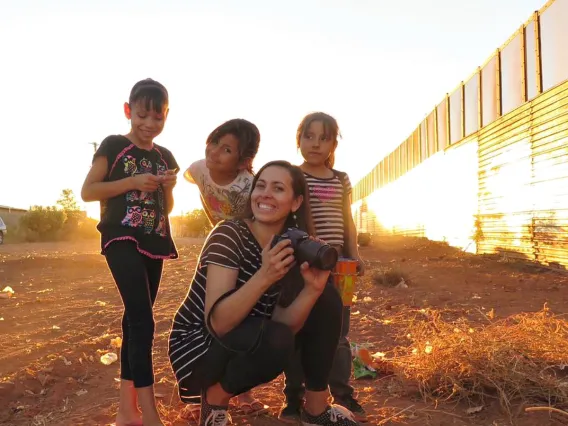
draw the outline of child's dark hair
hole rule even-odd
[[[335,157],[335,150],[337,146],[338,140],[341,136],[340,130],[336,119],[328,114],[321,112],[314,112],[305,116],[298,127],[296,137],[297,143],[297,147],[300,148],[301,139],[305,134],[309,128],[311,123],[319,121],[322,122],[325,134],[328,139],[334,142],[334,144],[329,157],[325,162],[325,166],[331,169],[334,165]]]
[[[252,192],[256,186],[258,180],[264,170],[270,167],[280,167],[286,169],[289,173],[292,179],[292,187],[295,197],[303,196],[303,202],[299,208],[294,214],[290,213],[286,220],[282,231],[290,227],[296,227],[311,235],[315,235],[315,228],[313,224],[312,219],[309,198],[309,192],[306,180],[303,171],[298,167],[286,161],[279,160],[270,162],[261,167],[255,176],[252,183]],[[252,205],[252,201],[249,201],[243,216],[244,218],[253,219]]]
[[[247,169],[252,175],[252,162],[258,151],[260,140],[260,134],[256,125],[244,119],[232,119],[222,124],[212,131],[206,141],[206,145],[217,141],[224,136],[229,134],[234,136],[239,141],[239,160],[251,159],[251,161],[247,167]]]
[[[132,87],[129,98],[129,105],[132,107],[135,103],[143,102],[146,109],[148,110],[152,109],[158,113],[163,113],[169,104],[169,97],[168,92],[164,85],[150,78],[138,82]]]

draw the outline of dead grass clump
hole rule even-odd
[[[372,275],[372,281],[377,285],[388,287],[395,287],[402,283],[408,285],[410,282],[409,276],[402,269],[398,267],[389,266],[385,268],[380,268],[374,271]]]
[[[498,400],[505,411],[512,417],[511,406],[520,403],[545,403],[549,405],[568,406],[568,322],[562,318],[552,315],[546,306],[541,312],[519,314],[490,324],[481,328],[472,326],[465,318],[451,322],[443,320],[439,312],[426,311],[409,324],[407,337],[412,341],[411,346],[395,349],[395,356],[388,360],[395,372],[407,380],[417,383],[424,398],[439,401],[452,401],[467,400],[471,403],[482,403],[489,398]]]

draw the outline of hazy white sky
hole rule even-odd
[[[147,1],[141,0],[61,1],[3,0],[0,6],[0,63],[2,135],[0,145],[0,204],[26,208],[33,204],[52,205],[63,188],[72,188],[78,195],[94,149],[89,142],[100,141],[109,134],[128,132],[128,124],[121,111],[133,83],[147,76],[161,81],[169,89],[171,111],[165,130],[157,141],[172,150],[182,168],[203,156],[205,138],[212,129],[229,118],[242,117],[257,123],[263,137],[255,168],[274,158],[300,162],[295,146],[295,131],[303,115],[314,110],[323,110],[337,117],[344,136],[337,153],[336,168],[348,172],[354,184],[406,137],[435,105],[489,57],[546,0],[395,0],[331,0]],[[180,178],[176,191],[176,212],[199,207],[198,191]],[[98,205],[88,205],[89,213],[98,211]]]

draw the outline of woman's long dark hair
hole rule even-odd
[[[280,167],[288,171],[292,179],[292,187],[295,197],[303,196],[303,201],[299,208],[295,213],[296,219],[293,218],[294,213],[290,213],[287,218],[282,231],[290,227],[297,227],[310,235],[315,235],[315,230],[312,219],[309,198],[309,190],[302,170],[298,167],[286,161],[273,161],[264,165],[255,175],[252,184],[252,192],[256,186],[258,180],[263,171],[270,167]],[[243,217],[247,219],[253,219],[252,204],[252,199],[248,204]]]

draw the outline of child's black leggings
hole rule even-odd
[[[152,349],[155,325],[153,315],[153,306],[157,295],[163,268],[163,260],[150,258],[142,254],[137,250],[135,241],[115,241],[108,246],[105,254],[107,262],[121,296],[124,306],[124,312],[122,320],[123,341],[121,351],[121,378],[125,380],[132,380],[136,388],[149,386],[154,383],[152,356]]]

